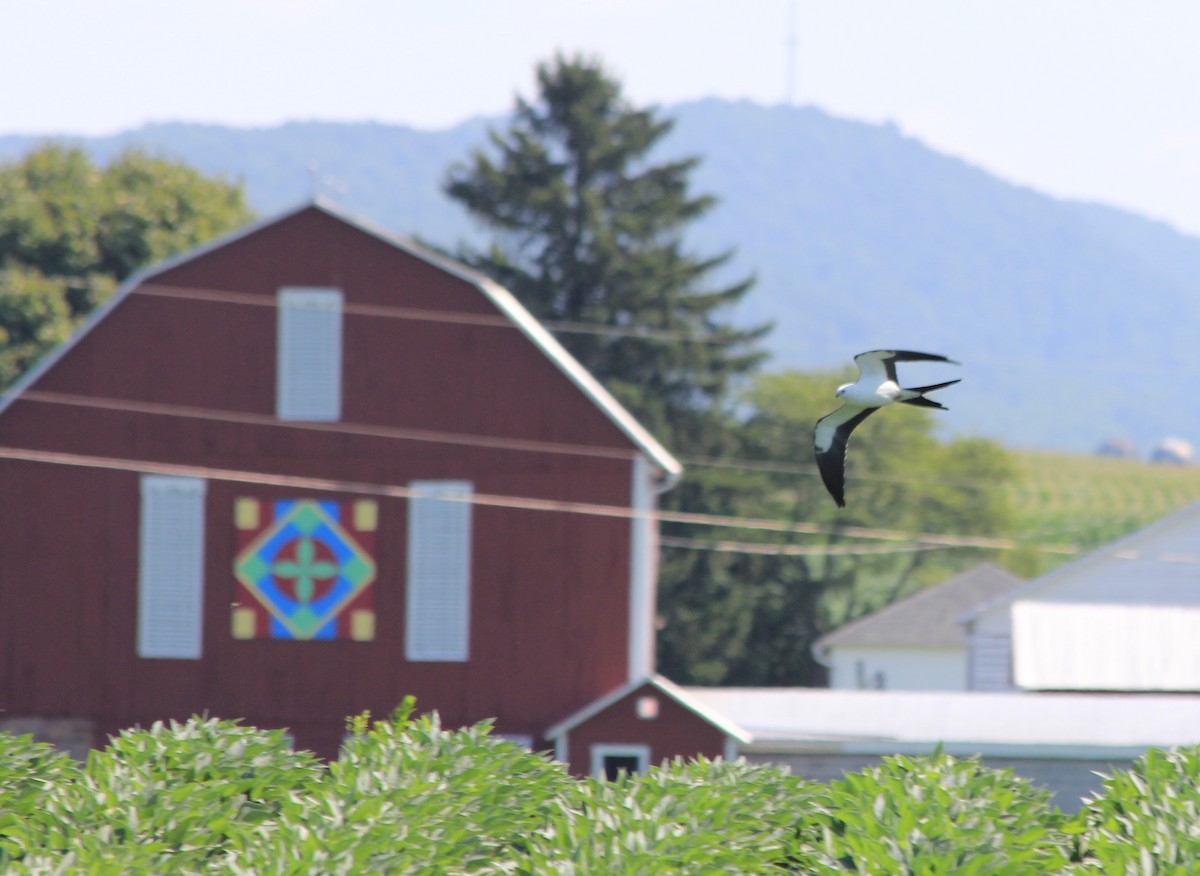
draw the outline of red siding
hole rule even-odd
[[[647,745],[650,749],[650,764],[655,765],[678,756],[689,758],[699,755],[711,758],[725,755],[725,736],[722,731],[651,684],[645,684],[572,729],[567,738],[567,762],[572,773],[585,776],[591,771],[591,749],[593,745]],[[637,702],[644,695],[658,700],[658,718],[644,719],[637,715]]]
[[[406,503],[381,498],[376,592],[377,632],[375,642],[237,641],[229,634],[234,543],[233,502],[239,496],[298,498],[300,492],[211,481],[207,491],[204,657],[201,661],[138,659],[135,652],[138,474],[0,460],[0,707],[8,713],[93,717],[103,730],[200,712],[293,729],[300,743],[332,754],[345,716],[366,709],[386,714],[408,693],[455,725],[495,716],[499,732],[533,735],[626,680],[630,524],[625,519],[475,506],[473,522],[471,660],[464,664],[406,663],[403,646]],[[0,446],[389,485],[420,479],[466,479],[481,493],[629,506],[633,448],[628,438],[530,341],[515,329],[350,314],[344,320],[343,424],[429,430],[605,448],[619,458],[479,447],[251,423],[90,408],[21,399],[0,417]],[[198,408],[235,415],[274,416],[275,308],[135,294],[130,295],[30,389]],[[317,209],[310,208],[152,278],[148,285],[260,295],[271,304],[280,285],[337,286],[349,306],[378,305],[493,315],[498,311],[475,287]]]

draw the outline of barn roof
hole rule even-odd
[[[674,700],[727,735],[744,743],[749,741],[749,735],[738,724],[719,712],[709,708],[703,701],[691,695],[687,690],[660,675],[655,674],[647,677],[633,680],[585,706],[545,731],[545,739],[555,740],[604,711],[639,689],[649,687]]]
[[[1095,756],[1127,756],[1148,748],[1200,743],[1200,697],[1175,695],[861,691],[790,688],[687,688],[683,690],[707,709],[742,728],[749,737],[748,748],[765,751],[820,750],[869,754],[916,752],[941,744],[951,753],[1055,755],[1086,750]]]
[[[1200,553],[1195,549],[1200,536],[1200,501],[1189,505],[1147,526],[1084,555],[989,601],[966,613],[963,622],[974,622],[985,615],[1006,611],[1016,601],[1037,600],[1122,605],[1137,604],[1188,605],[1200,608],[1200,578],[1194,573],[1200,565]]]
[[[408,238],[383,229],[338,207],[324,199],[317,198],[298,207],[250,225],[137,272],[129,277],[106,303],[97,308],[69,339],[46,355],[5,393],[0,396],[0,414],[109,315],[136,288],[151,278],[287,219],[305,210],[315,209],[432,265],[473,285],[587,396],[664,475],[663,489],[669,489],[682,474],[682,466],[553,336],[509,291],[482,274],[421,246]]]
[[[814,653],[821,654],[834,647],[848,646],[867,647],[967,647],[967,637],[959,619],[964,613],[1022,585],[1022,579],[991,563],[982,564],[846,625],[820,638],[814,646]]]

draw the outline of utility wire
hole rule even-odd
[[[739,339],[699,336],[687,330],[629,328],[574,321],[540,321],[542,326],[555,333],[578,333],[656,341],[682,341],[721,345],[738,344]],[[346,313],[418,320],[512,328],[517,327],[505,317],[394,306],[345,304],[343,309]],[[140,285],[133,290],[137,294],[150,295],[269,307],[277,306],[271,297],[230,291],[171,286],[149,282]],[[1019,358],[976,355],[971,361],[1011,368],[1017,364],[1043,365],[1042,361],[1028,356]],[[1058,363],[1065,365],[1085,365],[1092,370],[1110,370],[1128,374],[1130,367],[1126,364],[1097,362],[1092,360],[1075,359]],[[38,278],[69,285],[107,287],[86,276],[73,277],[39,274]],[[1164,363],[1161,367],[1134,367],[1138,373],[1157,374],[1183,367],[1177,362]],[[0,269],[0,280],[15,274],[14,269]]]
[[[675,457],[683,464],[692,466],[722,468],[770,473],[810,476],[819,476],[819,469],[814,465],[736,458],[721,458],[683,455]],[[897,483],[932,484],[983,490],[995,489],[997,484],[980,481],[949,479],[933,479],[926,477],[908,477],[895,475],[873,474],[856,474],[847,471],[846,480]]]
[[[364,424],[281,420],[272,415],[228,411],[191,406],[27,390],[18,397],[23,401],[141,414],[313,432],[320,432],[510,450],[627,460],[633,459],[636,454],[633,450],[527,439],[510,438],[412,428]]]
[[[621,460],[630,460],[637,454],[627,449],[441,431],[365,424],[282,421],[271,415],[228,411],[181,405],[27,390],[19,396],[24,401],[149,415],[202,420],[253,426],[425,442],[455,446],[470,446],[522,452],[533,452]],[[696,466],[711,465],[810,476],[817,475],[817,467],[746,460],[723,460],[701,457],[682,457],[681,462]],[[895,482],[930,483],[923,479],[864,474],[848,475],[849,479],[861,482]],[[938,484],[986,489],[996,485],[954,481],[934,481]],[[1052,542],[1062,548],[1061,553],[1072,553],[1071,546]],[[828,534],[849,531],[826,529],[812,534]]]
[[[284,421],[268,415],[163,403],[43,391],[30,389],[18,396],[23,401],[152,415],[307,431],[347,434],[394,439],[612,459],[632,459],[635,453],[625,449],[435,430],[341,422]],[[745,470],[813,477],[819,474],[816,466],[740,459],[725,459],[682,455],[678,460],[685,465]],[[848,474],[848,480],[863,482],[930,483],[929,479],[873,474]],[[936,484],[981,489],[995,488],[994,484],[966,481],[940,481]]]
[[[511,329],[519,328],[512,320],[500,314],[475,314],[391,305],[377,305],[346,302],[342,307],[343,314]],[[739,343],[737,338],[701,337],[690,331],[636,327],[625,329],[619,327],[572,321],[539,320],[542,326],[554,333],[577,333],[664,342],[685,341],[696,343],[727,345]],[[146,283],[134,288],[134,294],[180,299],[206,301],[248,306],[274,308],[278,305],[273,297],[231,291],[168,286],[154,283]]]
[[[1005,550],[1017,547],[1018,543],[1010,539],[960,535],[904,532],[864,527],[824,527],[803,522],[758,518],[747,518],[691,512],[642,510],[620,506],[491,494],[473,493],[468,496],[445,494],[446,501],[463,501],[480,506],[569,513],[612,518],[653,520],[662,523],[692,524],[725,528],[855,538],[944,547],[960,547]],[[415,491],[404,486],[247,471],[0,446],[0,458],[49,464],[137,473],[171,475],[285,488],[402,498],[410,498]],[[1036,550],[1069,555],[1078,551],[1073,545],[1034,545]]]
[[[553,333],[575,333],[666,342],[683,341],[702,344],[733,345],[741,343],[740,339],[699,335],[689,330],[662,329],[643,327],[622,327],[589,322],[539,319],[539,324]],[[371,305],[346,302],[342,312],[356,315],[513,329],[518,327],[508,318],[499,314],[477,314],[393,305]],[[150,281],[134,288],[134,294],[149,295],[272,308],[277,306],[274,297],[233,291],[174,286]],[[1043,367],[1044,361],[1030,356],[1000,359],[986,354],[973,356],[971,361],[977,364],[989,364],[1010,368],[1022,364]],[[1128,373],[1129,365],[1097,363],[1087,359],[1089,369],[1113,370]],[[1134,369],[1140,373],[1155,374],[1182,367],[1180,362],[1164,363],[1161,368],[1143,367]],[[1064,364],[1084,365],[1084,360],[1075,360]],[[824,370],[834,370],[843,363],[835,363]]]
[[[949,546],[925,544],[893,545],[798,545],[755,542],[712,541],[660,535],[659,542],[663,547],[765,555],[790,556],[853,556],[890,554],[949,549]]]
[[[249,424],[352,434],[406,440],[618,459],[632,459],[633,453],[621,449],[410,428],[338,423],[291,423],[262,415],[219,411],[194,407],[28,391],[20,397],[31,401]],[[505,316],[494,314],[472,314],[407,307],[348,303],[342,308],[347,314],[515,329],[516,325]],[[278,305],[273,297],[222,290],[201,289],[146,283],[133,288],[134,294],[274,308]],[[627,329],[574,322],[543,322],[544,327],[556,332],[575,332],[659,341],[685,340],[704,343],[732,343],[728,339],[695,337],[691,332],[648,329]],[[680,456],[685,465],[747,470],[810,477],[819,474],[815,466],[757,460]],[[848,480],[862,481],[929,484],[929,480],[885,475],[848,473]],[[937,484],[983,490],[996,488],[994,484],[971,481],[945,481]]]

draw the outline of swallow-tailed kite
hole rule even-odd
[[[814,433],[815,456],[824,484],[840,508],[844,506],[844,468],[848,440],[852,431],[873,412],[894,402],[941,409],[946,409],[941,403],[925,397],[926,393],[958,383],[958,379],[929,386],[902,388],[898,385],[895,364],[899,361],[932,361],[960,364],[941,355],[899,350],[875,350],[862,353],[854,357],[859,369],[858,380],[837,388],[836,397],[843,399],[843,405],[817,421]]]

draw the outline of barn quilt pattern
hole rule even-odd
[[[375,542],[379,508],[374,501],[263,500],[243,497],[235,501],[234,513],[237,545],[233,568],[236,584],[231,633],[237,639],[349,640],[366,641],[375,639],[374,582],[376,577]]]

